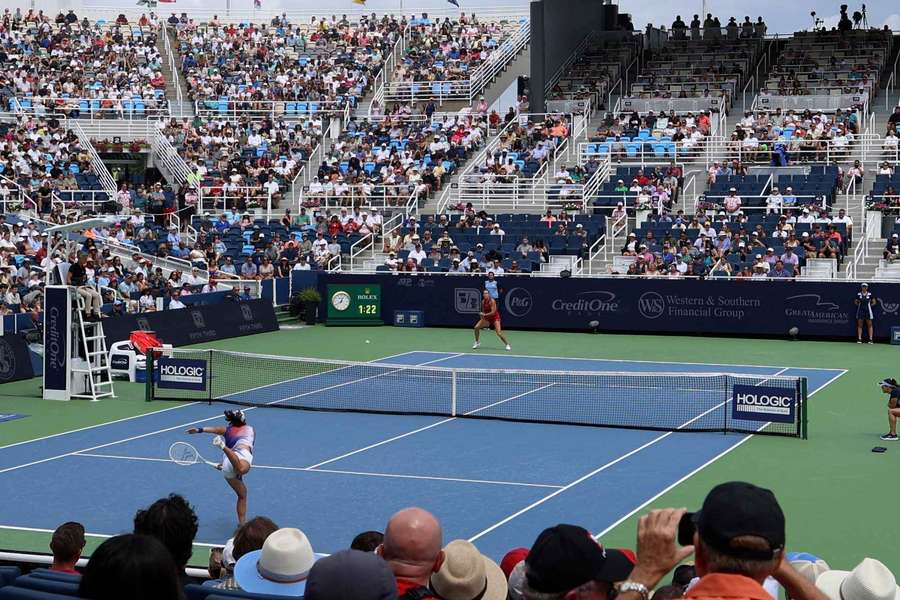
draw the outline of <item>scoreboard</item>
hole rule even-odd
[[[345,284],[328,284],[327,289],[327,317],[326,324],[331,325],[382,325],[381,314],[381,286],[377,284],[373,285]]]

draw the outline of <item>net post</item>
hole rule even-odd
[[[213,369],[212,367],[214,354],[212,349],[208,349],[207,372],[207,382],[208,400],[208,404],[211,405],[213,400]]]
[[[808,439],[808,384],[806,376],[798,379],[798,397],[800,404],[800,410],[801,412],[799,426],[800,424],[800,437],[805,440]]]
[[[450,412],[452,417],[456,417],[457,401],[457,373],[456,369],[451,369],[451,410]]]
[[[154,357],[152,348],[146,351],[145,356],[146,361],[145,380],[145,401],[150,403],[153,399],[153,384],[154,362]]]

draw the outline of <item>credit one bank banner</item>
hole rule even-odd
[[[847,282],[672,280],[554,278],[501,276],[500,310],[504,327],[528,329],[588,330],[590,321],[598,320],[600,329],[610,331],[734,334],[784,336],[794,326],[802,337],[855,337],[856,307],[853,302],[860,286]],[[423,310],[425,326],[472,326],[478,319],[484,282],[483,276],[379,275],[329,275],[320,279],[320,287],[332,283],[379,283],[382,287],[382,312],[386,322],[392,322],[394,310]],[[876,336],[887,340],[892,326],[900,325],[900,284],[871,283],[871,289],[878,301],[874,311]]]

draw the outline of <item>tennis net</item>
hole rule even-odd
[[[264,355],[215,350],[174,350],[148,364],[154,375],[147,378],[147,400],[218,401],[240,405],[311,410],[424,415],[671,431],[737,432],[805,437],[806,378],[726,373],[603,372],[478,369],[341,361]]]

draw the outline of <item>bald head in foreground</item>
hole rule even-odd
[[[442,531],[440,523],[436,517],[424,509],[412,507],[404,509],[393,515],[389,521],[385,530],[383,543],[378,547],[377,552],[388,564],[397,579],[398,587],[398,595],[404,594],[408,589],[427,586],[431,574],[440,570],[444,557],[442,549]]]

